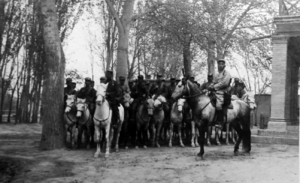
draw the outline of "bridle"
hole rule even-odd
[[[108,120],[108,119],[111,115],[111,110],[109,105],[109,113],[107,118],[105,119],[100,120],[96,118],[95,117],[94,115],[93,119],[95,120],[100,123],[101,123]],[[102,96],[102,102],[101,100],[102,104],[103,104],[105,100],[106,100],[104,95],[100,94],[97,94],[97,98],[99,95]]]

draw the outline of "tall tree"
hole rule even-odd
[[[59,34],[57,15],[56,11],[55,0],[42,0],[40,6],[43,19],[43,34],[46,66],[44,78],[44,83],[42,97],[42,106],[41,121],[43,125],[41,140],[40,145],[41,149],[49,150],[56,149],[64,147],[64,141],[65,137],[63,121],[63,94],[64,78],[65,60],[62,49],[61,42]]]

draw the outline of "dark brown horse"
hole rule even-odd
[[[212,104],[210,98],[200,91],[196,85],[190,81],[186,81],[184,85],[180,82],[176,87],[175,91],[173,92],[172,97],[175,101],[176,100],[184,96],[185,96],[186,100],[188,104],[192,110],[194,120],[198,127],[200,135],[200,140],[199,138],[200,146],[200,151],[197,155],[203,160],[204,150],[204,140],[205,132],[208,126],[212,125],[214,121],[216,110]],[[228,109],[227,114],[227,119],[226,123],[231,123],[233,127],[238,133],[238,139],[234,147],[234,152],[237,156],[240,142],[243,140],[243,148],[246,153],[249,153],[251,149],[251,142],[250,119],[250,108],[244,101],[238,100],[232,101],[233,109]]]

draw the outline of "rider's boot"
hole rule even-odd
[[[217,110],[216,113],[217,113],[217,117],[215,126],[219,128],[222,128],[222,126],[224,123],[224,112],[222,108],[221,110]]]

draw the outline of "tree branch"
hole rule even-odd
[[[125,29],[116,11],[113,6],[113,5],[110,0],[105,0],[109,8],[109,10],[110,10],[119,29],[123,31],[124,29],[125,31]]]

